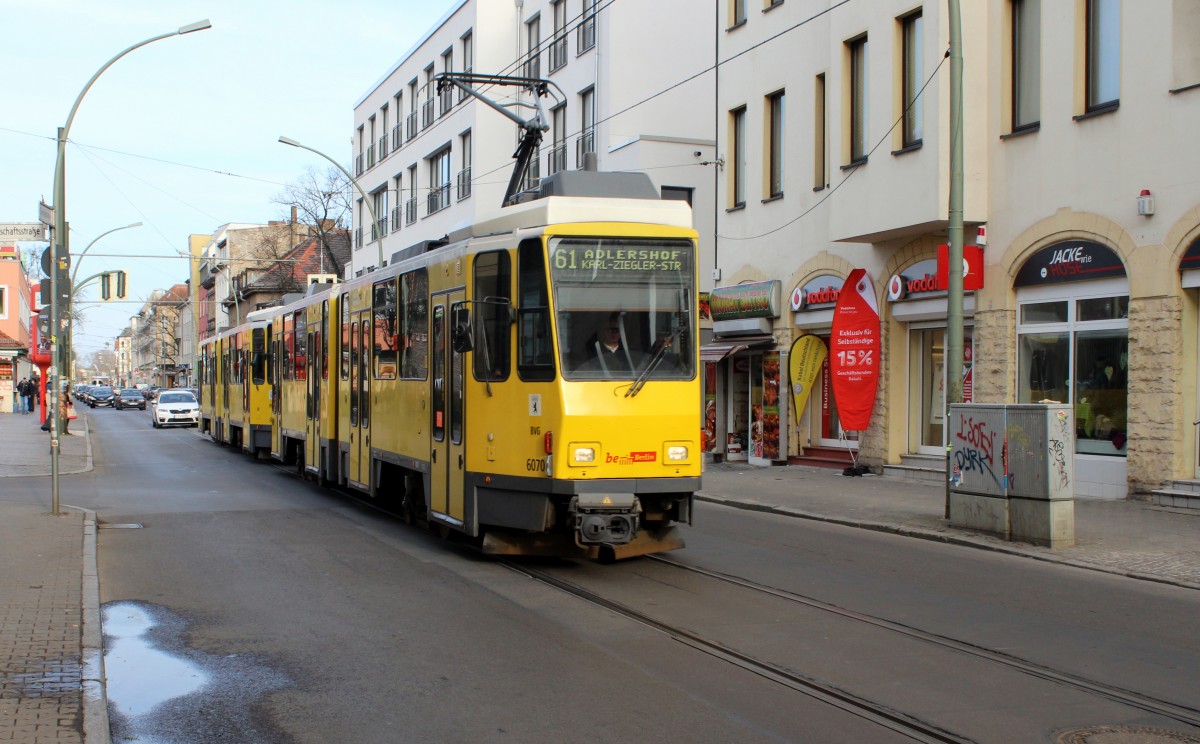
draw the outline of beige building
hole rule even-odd
[[[462,0],[355,105],[354,174],[372,203],[356,200],[354,211],[354,250],[349,274],[362,274],[409,247],[436,240],[500,207],[512,172],[518,125],[496,110],[458,90],[438,91],[434,76],[445,71],[542,78],[551,82],[550,95],[541,99],[548,129],[522,186],[534,190],[542,177],[583,167],[592,153],[600,170],[646,171],[665,198],[687,199],[694,205],[703,256],[712,256],[714,180],[712,43],[716,20],[711,13],[696,13],[693,0],[657,0],[652,3],[598,3],[593,0],[521,0],[517,2]],[[535,115],[532,96],[518,87],[479,86],[489,97],[526,119]],[[703,277],[712,274],[711,258],[700,264]],[[371,229],[371,209],[379,223]]]
[[[726,308],[723,298],[757,292],[774,303],[757,317],[718,311],[705,357],[714,364],[708,395],[718,413],[713,455],[764,463],[854,449],[872,468],[942,480],[948,432],[943,420],[946,292],[936,288],[938,246],[947,242],[950,149],[947,4],[894,1],[837,4],[822,14],[803,4],[731,1],[720,4],[717,142],[725,168],[718,184],[715,308]],[[1076,426],[1076,494],[1118,499],[1200,474],[1196,439],[1200,196],[1193,186],[1200,156],[1192,142],[1200,116],[1200,6],[1182,0],[993,0],[963,3],[965,214],[969,244],[984,225],[983,288],[965,294],[964,386],[976,402],[1059,402],[1072,404]],[[870,425],[862,432],[843,432],[824,371],[799,412],[781,396],[779,436],[759,447],[764,390],[787,386],[786,353],[796,337],[811,333],[828,341],[837,293],[853,268],[868,270],[881,315],[880,381]],[[782,380],[770,378],[782,357]]]

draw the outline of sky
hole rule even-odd
[[[79,280],[101,271],[125,269],[129,277],[129,301],[81,305],[85,319],[75,327],[76,351],[81,356],[110,344],[153,291],[186,281],[188,235],[210,233],[229,222],[262,223],[287,216],[274,199],[311,167],[323,172],[330,164],[315,154],[276,142],[283,134],[350,166],[354,106],[459,0],[0,0],[0,23],[6,29],[0,55],[4,104],[0,116],[0,223],[38,222],[38,201],[53,202],[56,133],[89,79],[110,59],[135,43],[208,18],[211,29],[169,37],[132,51],[107,69],[88,90],[72,123],[66,155],[66,209],[72,254],[76,255],[105,232],[140,221],[143,226],[118,231],[97,240],[79,266]],[[82,293],[85,300],[99,299],[94,285]]]

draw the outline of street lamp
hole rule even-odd
[[[372,201],[364,191],[357,181],[346,168],[328,155],[285,136],[280,136],[277,140],[281,143],[310,151],[326,159],[339,169],[355,187],[367,205],[372,219],[372,234],[376,235],[379,268],[386,266],[383,255],[382,238],[378,236],[379,224]]]
[[[57,129],[57,154],[54,181],[54,234],[51,246],[51,269],[50,336],[53,389],[49,402],[51,443],[51,455],[53,514],[59,515],[59,453],[57,429],[61,388],[62,361],[59,357],[57,344],[60,327],[59,289],[58,285],[60,261],[64,270],[69,259],[69,238],[67,232],[65,188],[65,147],[74,118],[85,95],[101,74],[122,57],[136,49],[162,39],[212,28],[207,19],[179,27],[174,31],[149,38],[129,47],[109,60],[91,77],[74,102],[64,126]]]

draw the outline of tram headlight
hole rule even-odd
[[[573,451],[573,461],[576,463],[593,463],[595,460],[595,450],[590,447],[576,447]]]
[[[678,462],[687,461],[689,457],[689,451],[687,446],[679,445],[671,445],[666,448],[666,460],[672,462]]]

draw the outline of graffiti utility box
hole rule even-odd
[[[1009,540],[1010,524],[1007,494],[1007,473],[1004,460],[1005,406],[986,404],[957,404],[951,406],[949,422],[950,464],[950,522],[952,526],[987,532]]]
[[[1071,407],[1067,405],[1010,405],[1005,407],[1006,414],[1008,493],[1009,497],[1046,500],[1073,499],[1074,424]]]
[[[1074,430],[1073,413],[1069,405],[1005,405],[959,404],[951,405],[950,430],[951,457],[950,496],[951,525],[991,532],[1009,539],[1054,547],[1068,547],[1074,544],[1073,482]]]

